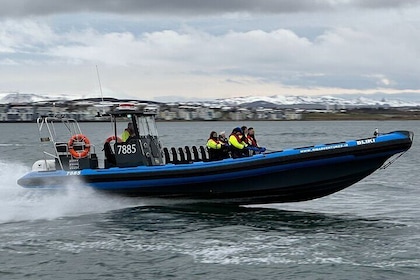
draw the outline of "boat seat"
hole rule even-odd
[[[185,153],[187,162],[193,162],[191,151],[189,146],[185,146]]]
[[[206,149],[202,146],[200,146],[199,149],[200,149],[201,157],[203,161],[208,161],[209,158],[208,158]]]
[[[192,146],[193,153],[194,157],[193,161],[201,161],[201,159],[199,155],[198,150],[196,146]]]
[[[105,158],[106,162],[105,165],[108,166],[107,164],[108,162],[111,166],[115,166],[116,164],[116,158],[114,153],[109,142],[105,142],[103,150],[104,150]]]
[[[175,148],[173,147],[171,147],[172,159],[172,163],[177,163],[179,162],[177,152]]]
[[[98,168],[98,159],[96,154],[92,153],[90,156],[90,168],[94,169]]]
[[[186,159],[185,157],[184,150],[180,147],[178,148],[179,156],[180,156],[179,163],[186,163]]]
[[[168,148],[164,147],[163,150],[163,152],[166,164],[167,163],[172,163],[169,152]]]
[[[219,160],[221,159],[221,155],[220,154],[221,150],[212,149],[208,149],[209,161],[214,161]]]

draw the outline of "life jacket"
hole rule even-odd
[[[231,134],[229,137],[229,144],[235,148],[240,149],[242,149],[246,147],[246,143],[241,139],[243,138],[235,134]]]
[[[122,134],[121,137],[122,141],[124,142],[128,141],[127,140],[130,136],[130,132],[126,129],[125,129]]]
[[[249,145],[254,147],[258,147],[256,139],[250,135],[247,135],[247,141]]]
[[[213,138],[209,138],[207,142],[207,145],[206,146],[210,149],[221,149],[221,144],[218,140]]]

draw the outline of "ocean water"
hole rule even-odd
[[[397,130],[412,130],[416,134],[413,147],[386,169],[380,170],[349,188],[330,196],[307,202],[232,207],[207,204],[193,204],[187,201],[119,197],[102,194],[85,187],[82,183],[76,183],[59,192],[47,192],[23,189],[16,184],[16,180],[30,170],[33,162],[42,157],[38,144],[36,124],[0,124],[0,275],[0,279],[420,279],[420,203],[419,163],[420,145],[416,137],[420,135],[420,121],[342,121],[310,122],[298,121],[294,122],[249,122],[244,125],[254,127],[260,144],[270,150],[274,150],[371,136],[376,127],[382,132]],[[244,124],[234,122],[162,122],[157,125],[164,146],[204,145],[211,130],[229,132],[235,127]],[[96,150],[102,162],[101,144],[111,133],[111,125],[107,123],[81,123],[81,129],[97,145]]]

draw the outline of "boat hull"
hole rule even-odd
[[[20,185],[31,188],[58,188],[71,183],[74,179],[78,179],[89,186],[103,191],[133,196],[146,196],[172,198],[184,198],[236,204],[253,204],[303,201],[322,197],[341,190],[361,180],[382,166],[390,157],[408,150],[412,143],[413,133],[405,131],[397,131],[377,137],[287,150],[257,155],[251,157],[236,159],[229,159],[213,162],[196,162],[188,164],[168,164],[161,166],[144,166],[124,168],[94,169],[87,169],[75,171],[64,171],[32,172],[19,180]]]

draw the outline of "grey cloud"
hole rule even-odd
[[[413,6],[418,5],[420,4],[420,0],[403,0],[405,1],[397,0],[354,0],[354,5],[358,7],[374,9],[379,8],[395,8],[409,6]]]
[[[204,15],[214,15],[218,14],[243,12],[248,13],[273,14],[307,12],[341,10],[353,7],[370,9],[377,8],[390,8],[416,5],[420,4],[420,0],[354,0],[350,1],[336,0],[329,1],[319,0],[261,0],[257,1],[253,0],[203,0],[199,1],[195,0],[91,0],[76,0],[68,1],[46,0],[0,0],[0,16],[7,17],[21,17],[31,15],[37,16],[64,13],[95,12],[121,14],[136,14],[145,15],[150,14],[154,15],[158,14],[167,16]]]
[[[58,13],[99,12],[110,13],[133,14],[148,14],[181,15],[214,14],[242,12],[257,13],[282,13],[305,12],[324,10],[329,10],[341,4],[339,0],[335,1],[309,0],[262,0],[258,1],[252,0],[213,0],[209,1],[185,0],[100,0],[78,0],[68,1],[46,0],[0,0],[0,16],[7,16],[11,17],[31,15],[46,15]]]

